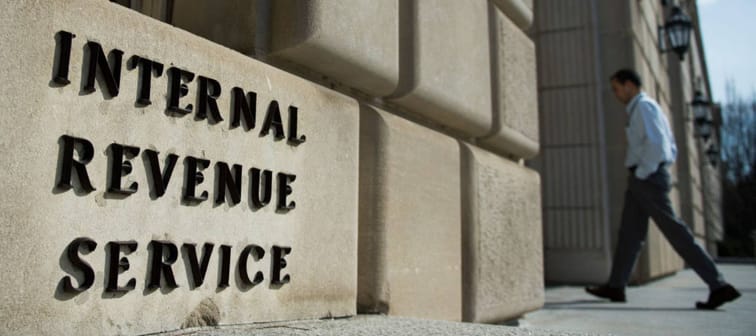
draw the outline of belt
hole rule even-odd
[[[658,166],[656,170],[654,171],[657,171],[663,169],[669,163],[667,162],[661,162]],[[632,173],[634,173],[637,168],[637,165],[633,165],[633,166],[628,167],[628,170]]]

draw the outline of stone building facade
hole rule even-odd
[[[9,112],[0,115],[0,141],[4,157],[0,182],[7,188],[0,203],[3,238],[0,266],[5,271],[0,318],[6,331],[15,334],[57,334],[146,333],[205,325],[347,316],[361,312],[435,319],[498,323],[543,306],[543,260],[540,176],[523,162],[539,154],[539,135],[535,45],[527,34],[534,16],[532,0],[357,0],[353,1],[235,0],[8,1],[0,11],[0,53],[4,61],[2,91]]]
[[[715,242],[722,237],[720,174],[705,156],[706,150],[716,143],[716,134],[706,142],[696,135],[691,104],[695,91],[700,91],[711,100],[709,84],[695,1],[663,1],[649,0],[615,1],[581,0],[538,0],[535,5],[535,23],[532,31],[538,52],[541,152],[533,164],[541,174],[543,183],[545,275],[547,281],[575,283],[603,283],[608,277],[619,225],[627,173],[623,166],[625,149],[625,109],[615,100],[608,83],[610,75],[620,68],[635,68],[644,80],[643,89],[660,103],[672,125],[678,148],[677,163],[670,168],[673,176],[672,199],[679,216],[689,225],[700,243],[714,253]],[[684,265],[655,226],[651,224],[645,250],[636,266],[633,281],[642,282],[678,271]],[[681,61],[675,53],[660,53],[658,27],[662,26],[675,3],[692,16],[694,28],[690,50]]]

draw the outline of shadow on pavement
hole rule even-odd
[[[582,299],[580,300],[567,301],[553,302],[547,302],[544,304],[544,308],[552,306],[560,306],[578,304],[600,304],[607,303],[605,304],[611,303],[610,301],[598,299]]]
[[[604,300],[574,300],[576,301],[553,302],[549,302],[545,303],[542,309],[551,310],[557,310],[561,309],[568,310],[604,310],[627,311],[698,311],[705,312],[692,307],[648,307],[616,306],[617,303]],[[612,303],[615,306],[605,306]],[[601,305],[599,306],[593,306],[595,305]]]

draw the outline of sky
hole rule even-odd
[[[756,0],[698,0],[700,23],[703,34],[704,45],[713,98],[714,102],[726,102],[725,83],[729,80],[733,80],[739,95],[749,98],[756,94]]]

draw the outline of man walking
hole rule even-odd
[[[696,302],[697,309],[715,309],[725,303],[736,299],[741,295],[734,287],[725,282],[712,259],[695,241],[688,226],[675,215],[668,194],[671,188],[671,180],[667,167],[673,163],[676,157],[677,148],[667,119],[658,104],[641,90],[641,78],[634,70],[624,69],[615,73],[611,78],[612,89],[617,99],[626,106],[628,117],[626,132],[628,146],[625,164],[630,172],[624,203],[617,247],[615,253],[610,277],[607,285],[586,288],[587,292],[598,297],[609,299],[614,302],[625,302],[625,288],[647,235],[649,218],[653,218],[660,230],[676,251],[710,288],[710,294],[707,302]]]

